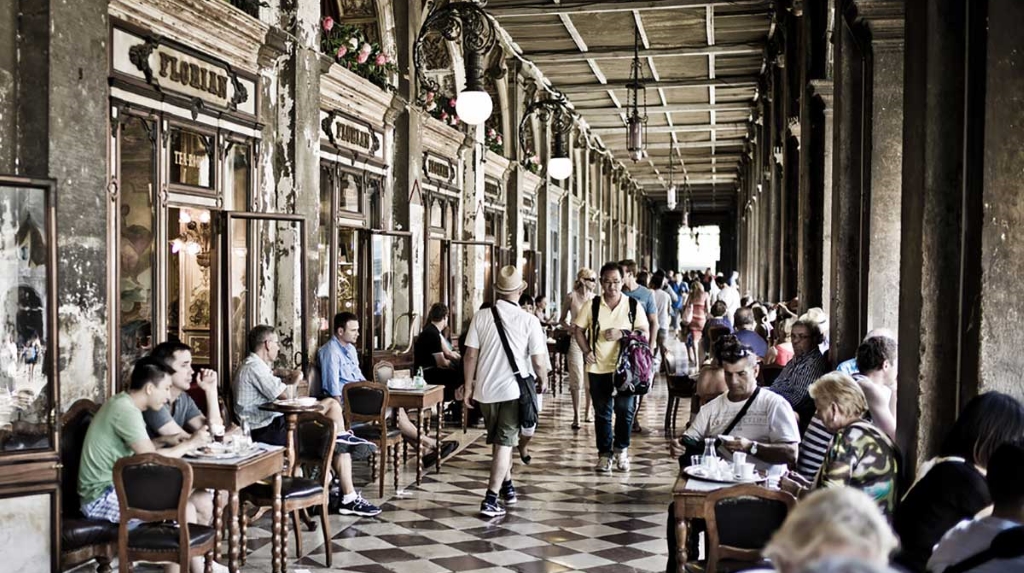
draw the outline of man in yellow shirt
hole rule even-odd
[[[610,472],[613,465],[620,471],[630,471],[628,450],[635,407],[635,396],[631,394],[614,394],[614,374],[620,350],[620,340],[627,331],[639,331],[649,339],[649,323],[645,311],[622,293],[623,277],[618,263],[607,263],[600,270],[601,292],[596,322],[593,316],[593,304],[585,304],[574,322],[574,337],[584,356],[595,415],[595,426],[599,459],[595,469],[601,472]],[[613,411],[615,419],[613,431]]]

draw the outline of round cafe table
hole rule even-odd
[[[294,468],[296,451],[296,431],[299,414],[319,412],[324,412],[319,403],[315,403],[311,405],[302,405],[296,401],[284,400],[278,400],[258,406],[261,410],[280,413],[284,415],[287,427],[286,442],[285,446],[286,450],[287,471],[287,475],[291,475],[292,469]]]

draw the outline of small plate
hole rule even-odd
[[[193,450],[184,454],[188,457],[204,459],[225,459],[240,458],[249,456],[259,451],[259,446],[254,444],[243,450],[239,451],[235,451],[229,445],[221,443],[214,442]]]
[[[274,402],[279,405],[290,406],[311,407],[316,405],[318,401],[316,397],[301,397],[290,400],[278,400]]]

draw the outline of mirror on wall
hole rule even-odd
[[[54,371],[56,343],[53,339],[55,322],[54,293],[55,236],[52,210],[53,188],[49,182],[0,176],[0,452],[6,453],[30,450],[53,449],[52,413],[54,409]]]

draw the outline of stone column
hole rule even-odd
[[[74,3],[50,3],[48,25],[31,41],[48,43],[48,50],[36,55],[28,45],[23,45],[22,58],[48,57],[44,68],[24,69],[27,81],[19,95],[24,105],[30,105],[35,98],[40,98],[43,106],[34,112],[37,122],[25,123],[25,115],[19,118],[21,136],[40,142],[43,162],[25,154],[36,148],[23,149],[20,159],[28,169],[21,173],[33,177],[54,178],[57,188],[58,297],[57,304],[60,352],[58,368],[61,381],[61,406],[66,409],[77,399],[103,400],[108,394],[108,351],[107,263],[108,258],[107,185],[107,150],[109,138],[109,104],[107,97],[109,23],[106,0],[85,0]],[[32,79],[37,73],[44,83],[37,83]]]
[[[461,237],[466,240],[481,242],[485,240],[485,220],[484,213],[485,191],[485,168],[484,125],[467,126],[468,132],[459,154],[464,160],[462,205],[463,227]],[[484,299],[484,273],[486,265],[483,247],[470,247],[462,261],[462,308],[467,310],[467,316],[474,309],[479,308]]]
[[[1024,4],[1010,0],[989,0],[987,20],[972,14],[968,19],[979,24],[969,32],[973,36],[987,26],[984,49],[987,59],[982,63],[972,59],[969,68],[979,67],[977,80],[970,78],[969,86],[985,86],[984,100],[975,92],[969,94],[969,117],[983,123],[983,140],[979,147],[969,138],[968,147],[977,153],[968,155],[976,166],[968,171],[968,181],[973,182],[980,178],[984,188],[980,195],[968,186],[969,217],[982,227],[973,235],[980,238],[979,251],[970,255],[975,269],[968,268],[969,288],[967,296],[980,301],[980,329],[973,320],[966,326],[973,331],[979,331],[978,391],[997,390],[1024,400],[1024,388],[1020,382],[1020,372],[1024,371],[1024,355],[1020,351],[1024,336],[1007,323],[1024,310],[1024,302],[1014,293],[1022,275],[1021,261],[1024,257],[1024,239],[1018,231],[1024,224],[1024,208],[1021,203],[1020,179],[1024,138],[1020,130],[1024,117],[1024,101],[1020,96],[1024,87],[1024,54],[1020,42],[1020,32],[1024,27]],[[980,140],[976,126],[969,126],[968,133]],[[980,273],[971,272],[980,266]]]
[[[394,228],[411,231],[413,272],[411,277],[412,293],[411,310],[421,317],[420,324],[423,324],[425,293],[426,239],[426,216],[421,187],[423,151],[422,136],[423,112],[414,107],[400,105],[397,97],[393,105],[395,112],[395,153],[392,166],[393,180],[393,196],[391,217]],[[413,50],[423,17],[421,3],[415,2],[394,2],[395,34],[398,64],[400,70],[398,92],[404,100],[413,102],[417,100],[419,87],[415,77]]]
[[[867,301],[865,330],[884,327],[896,330],[899,321],[900,235],[902,196],[904,39],[903,2],[881,2],[877,0],[857,0],[858,17],[863,17],[870,34],[871,60],[869,68],[868,91],[871,95],[870,112],[870,170],[868,175],[867,228]]]
[[[832,297],[828,308],[830,323],[830,355],[833,363],[837,363],[853,355],[864,332],[865,316],[862,298],[864,287],[862,244],[864,237],[861,213],[864,201],[862,174],[864,167],[864,70],[867,56],[850,28],[841,17],[833,36],[836,49],[835,72],[835,130],[833,136],[835,158],[831,165],[833,174],[831,212],[825,210],[825,217],[832,219],[831,268]]]
[[[524,256],[523,241],[524,226],[522,212],[524,191],[524,169],[519,162],[523,154],[519,147],[518,127],[525,109],[523,79],[520,75],[520,65],[517,59],[506,59],[508,80],[509,123],[511,131],[505,135],[504,142],[509,152],[508,156],[511,162],[510,169],[511,173],[507,179],[506,188],[506,213],[512,241],[509,246],[513,251],[513,264],[518,267]]]
[[[899,375],[898,442],[909,466],[936,454],[946,431],[956,418],[961,398],[976,392],[977,372],[965,372],[961,367],[961,334],[966,327],[959,309],[962,301],[960,278],[965,255],[976,258],[980,253],[965,253],[962,230],[965,178],[965,112],[968,87],[966,9],[963,0],[937,0],[929,2],[911,2],[906,5],[906,41],[902,191],[900,262]],[[1016,74],[991,77],[989,81],[1015,83]],[[1003,24],[992,20],[992,24],[1002,28]]]

